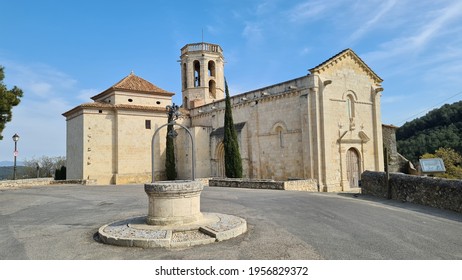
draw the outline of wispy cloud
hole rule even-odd
[[[406,99],[410,97],[402,95],[398,95],[390,96],[386,95],[381,98],[381,103],[384,104],[392,104],[396,103],[401,102]]]
[[[242,34],[250,43],[256,43],[261,42],[264,37],[263,35],[263,31],[259,23],[251,22],[246,22]]]
[[[3,60],[9,83],[17,86],[25,92],[20,104],[13,109],[13,118],[11,122],[6,124],[6,129],[2,132],[5,138],[17,133],[21,136],[20,147],[20,158],[29,158],[35,156],[50,155],[48,156],[61,155],[65,149],[65,119],[60,115],[71,107],[70,101],[74,100],[78,92],[76,88],[76,80],[64,73],[50,66],[43,64],[30,64],[20,63],[9,60]],[[11,149],[9,141],[0,141],[0,151],[7,151]],[[5,154],[2,154],[2,159],[5,159]],[[82,91],[81,93],[91,93]]]
[[[257,5],[256,11],[256,15],[259,16],[265,15],[271,13],[277,5],[278,4],[276,0],[265,0],[267,1],[263,1]]]
[[[5,61],[5,66],[8,72],[8,77],[10,81],[19,87],[25,92],[26,98],[51,98],[54,96],[62,94],[73,89],[76,84],[76,80],[72,78],[68,75],[57,70],[45,64],[25,64],[9,61]]]
[[[83,89],[79,91],[77,96],[79,100],[80,100],[83,102],[91,102],[91,97],[92,97],[96,95],[101,92],[101,90],[95,89]]]
[[[462,16],[462,2],[458,1],[454,1],[452,4],[437,11],[428,16],[430,17],[424,25],[419,25],[414,29],[410,29],[406,31],[407,36],[396,37],[389,41],[382,43],[380,50],[367,54],[368,57],[373,60],[386,60],[393,57],[410,54],[415,55],[424,50],[434,41],[443,34],[444,29],[456,19],[460,19]]]
[[[297,5],[288,11],[288,17],[291,22],[304,22],[308,21],[313,20],[321,16],[333,5],[333,1],[315,0],[313,1],[306,1],[303,3]]]
[[[462,15],[462,2],[456,1],[451,5],[443,9],[437,13],[437,17],[424,26],[418,35],[409,38],[409,42],[413,48],[422,48],[426,46],[431,40],[438,36],[439,31],[449,24],[450,24],[453,19],[459,19]]]
[[[381,22],[381,21],[385,16],[388,12],[396,6],[397,0],[390,0],[383,2],[377,10],[375,7],[370,7],[379,12],[375,13],[366,13],[369,15],[373,15],[373,17],[367,21],[366,22],[362,22],[361,26],[352,34],[348,40],[347,40],[349,45],[350,44],[358,40],[367,33],[374,28],[374,26]]]

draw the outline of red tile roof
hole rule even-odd
[[[169,92],[158,87],[144,79],[135,75],[133,72],[106,90],[101,93],[97,95],[92,97],[93,100],[97,100],[102,96],[108,93],[116,90],[134,92],[144,93],[156,95],[171,96],[175,94],[170,92]]]

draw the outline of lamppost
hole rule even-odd
[[[18,133],[15,133],[12,138],[15,144],[14,153],[14,163],[13,176],[13,180],[16,180],[16,159],[18,154],[17,147],[17,143],[20,137],[18,137],[20,136],[16,134]]]

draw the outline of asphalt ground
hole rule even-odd
[[[59,260],[63,259],[80,260],[118,259],[183,260],[375,260],[438,260],[443,259],[462,260],[462,214],[429,207],[355,194],[315,193],[288,191],[205,187],[201,197],[201,211],[214,212],[238,216],[247,220],[248,232],[231,240],[205,245],[175,249],[155,248],[150,249],[119,247],[100,243],[95,235],[99,227],[114,221],[147,214],[147,196],[142,185],[110,186],[94,186],[64,185],[0,190],[0,260]]]

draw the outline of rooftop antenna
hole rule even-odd
[[[202,30],[202,44],[204,41],[204,36],[203,27]]]

